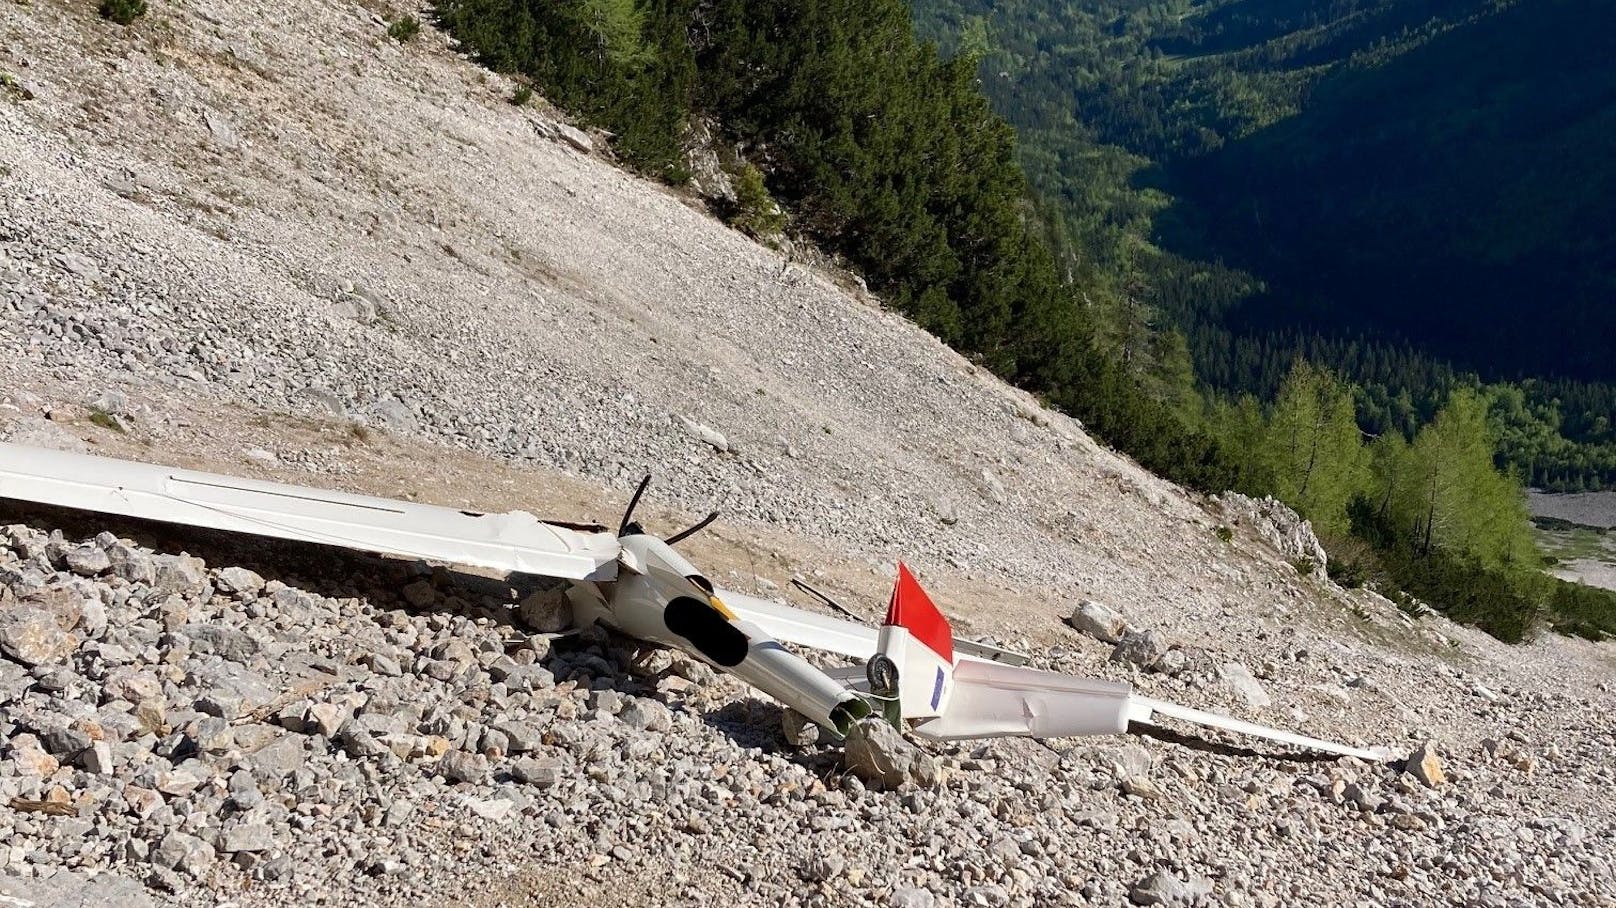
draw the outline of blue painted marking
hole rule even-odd
[[[937,668],[935,681],[930,703],[931,708],[935,710],[939,706],[941,694],[943,689],[945,678],[944,670],[941,668]]]

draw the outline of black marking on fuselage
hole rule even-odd
[[[704,656],[720,666],[733,667],[744,661],[749,649],[749,640],[745,634],[709,603],[690,597],[680,596],[669,601],[664,612],[664,621],[670,631],[687,640]]]

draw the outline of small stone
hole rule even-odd
[[[844,749],[844,759],[850,772],[858,778],[873,784],[896,788],[912,777],[919,753],[915,747],[907,742],[898,731],[882,719],[870,718],[855,723],[847,737]],[[915,779],[918,784],[923,780]]]
[[[1171,676],[1177,676],[1186,670],[1189,665],[1189,656],[1183,649],[1176,647],[1170,647],[1157,661],[1148,668],[1153,671]]]
[[[608,689],[590,691],[587,702],[590,709],[611,713],[615,713],[622,708],[623,700],[622,694],[617,691]]]
[[[126,785],[123,792],[123,797],[132,814],[139,819],[143,820],[150,816],[159,808],[163,806],[163,799],[159,793],[154,790],[134,785]]]
[[[198,654],[216,654],[232,662],[247,662],[262,649],[260,644],[244,630],[219,624],[205,624],[193,623],[182,626],[181,630],[191,642],[193,650]]]
[[[929,890],[913,887],[901,887],[893,890],[889,900],[890,908],[936,908],[936,898]]]
[[[215,142],[222,147],[229,149],[235,149],[239,144],[239,140],[231,123],[224,115],[211,109],[204,108],[203,113],[204,123],[209,133]]]
[[[106,740],[97,740],[80,755],[80,763],[87,772],[99,775],[111,775],[115,770],[111,745]]]
[[[386,677],[400,677],[403,673],[402,667],[398,661],[387,655],[378,653],[367,654],[364,660],[374,673]]]
[[[1121,788],[1124,793],[1147,800],[1156,800],[1164,797],[1164,792],[1149,778],[1141,776],[1128,776],[1121,781]]]
[[[808,747],[818,743],[821,736],[821,726],[795,710],[787,709],[782,712],[782,731],[787,744],[794,747]]]
[[[202,559],[186,555],[159,555],[152,558],[155,574],[152,584],[153,591],[160,595],[199,596],[210,589],[205,563]]]
[[[1265,708],[1271,705],[1272,701],[1270,696],[1249,670],[1242,663],[1230,662],[1221,664],[1218,668],[1219,676],[1228,687],[1235,692],[1246,705],[1255,709]]]
[[[413,814],[415,809],[413,804],[407,800],[399,799],[390,804],[383,813],[382,823],[385,827],[394,828],[404,825]]]
[[[1186,906],[1194,905],[1206,899],[1214,891],[1211,880],[1191,874],[1187,880],[1182,880],[1176,875],[1164,870],[1159,870],[1134,884],[1129,893],[1129,900],[1137,905]]]
[[[1423,819],[1413,813],[1397,813],[1392,815],[1389,821],[1390,825],[1403,831],[1421,831],[1426,829],[1428,825]]]
[[[815,853],[809,857],[801,869],[805,879],[811,882],[828,882],[841,876],[846,866],[845,859],[833,853]]]
[[[48,752],[60,758],[73,759],[93,744],[95,739],[84,729],[74,726],[57,726],[42,731],[39,736],[40,742]]]
[[[495,724],[494,728],[503,734],[507,740],[509,754],[521,754],[536,750],[542,745],[542,732],[536,727],[527,723],[515,722],[504,722]]]
[[[464,751],[455,750],[444,754],[436,764],[438,771],[446,778],[455,782],[469,782],[474,783],[484,781],[489,771],[489,764],[486,758],[479,754],[468,753]]]
[[[273,848],[275,843],[271,827],[266,824],[242,824],[226,828],[221,841],[221,847],[223,851],[230,853],[267,851]]]
[[[214,863],[216,856],[214,848],[202,839],[180,832],[172,832],[164,837],[151,856],[152,862],[158,866],[186,873],[194,877],[198,876]]]
[[[576,150],[585,154],[591,153],[593,149],[593,144],[588,134],[576,128],[564,123],[555,123],[554,130],[556,135]]]
[[[618,717],[624,724],[636,729],[662,733],[669,731],[671,727],[671,713],[665,705],[657,701],[644,698],[636,698],[628,701],[619,712]]]
[[[221,569],[217,575],[215,585],[219,591],[229,595],[256,594],[265,587],[264,577],[248,569],[233,566]]]
[[[46,778],[54,774],[60,766],[60,761],[49,753],[40,743],[37,737],[29,734],[22,734],[12,738],[9,743],[9,756],[16,775],[24,777]]]
[[[343,725],[352,715],[351,709],[345,705],[327,702],[321,702],[310,705],[306,714],[306,722],[311,725],[315,733],[328,738],[334,738]]]
[[[1126,624],[1121,615],[1101,603],[1091,600],[1085,600],[1073,611],[1068,619],[1068,623],[1076,630],[1104,643],[1118,643],[1126,629]]]
[[[534,591],[524,598],[517,607],[518,617],[529,629],[542,633],[557,633],[570,629],[574,622],[572,605],[561,588]]]
[[[109,697],[136,703],[148,700],[161,699],[163,690],[161,683],[155,675],[148,671],[126,668],[110,673],[103,683],[103,689]]]
[[[263,746],[243,759],[242,764],[257,780],[273,787],[278,787],[280,782],[305,765],[307,757],[303,739],[295,735],[286,735]]]
[[[513,806],[513,802],[503,799],[474,799],[467,802],[467,806],[473,814],[483,819],[497,822],[504,819],[510,812]]]
[[[114,575],[128,582],[150,584],[156,579],[156,565],[152,554],[121,542],[115,542],[106,548]]]
[[[559,781],[562,769],[558,760],[532,757],[524,757],[512,763],[511,774],[517,781],[543,789],[552,787]]]
[[[111,561],[105,550],[93,544],[84,544],[68,550],[65,556],[65,563],[68,569],[74,573],[88,577],[97,576],[111,569]]]
[[[1427,787],[1435,788],[1445,783],[1446,779],[1442,763],[1433,742],[1425,742],[1418,747],[1410,754],[1405,769]]]
[[[430,581],[422,579],[408,584],[401,591],[402,596],[409,605],[416,608],[425,608],[430,606],[437,600],[437,594]]]
[[[36,666],[62,663],[77,649],[79,642],[77,637],[65,631],[52,613],[39,607],[21,605],[0,610],[0,653],[26,666]]]
[[[233,721],[242,714],[243,701],[241,697],[229,691],[211,691],[198,697],[195,704],[197,710],[202,713],[228,721]]]
[[[1147,669],[1155,665],[1167,651],[1167,647],[1155,631],[1128,630],[1120,638],[1110,657],[1110,661],[1128,664],[1143,669]]]
[[[1385,802],[1383,798],[1355,783],[1349,783],[1342,789],[1342,797],[1345,802],[1352,804],[1365,813],[1375,813]]]

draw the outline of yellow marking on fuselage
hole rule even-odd
[[[736,620],[736,616],[716,595],[708,596],[711,605],[728,620],[732,621]]]

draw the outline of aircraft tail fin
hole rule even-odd
[[[952,627],[905,565],[900,562],[889,607],[878,638],[877,653],[871,658],[868,669],[873,694],[885,698],[895,698],[903,719],[919,719],[941,716],[946,710],[953,689],[954,644]]]

